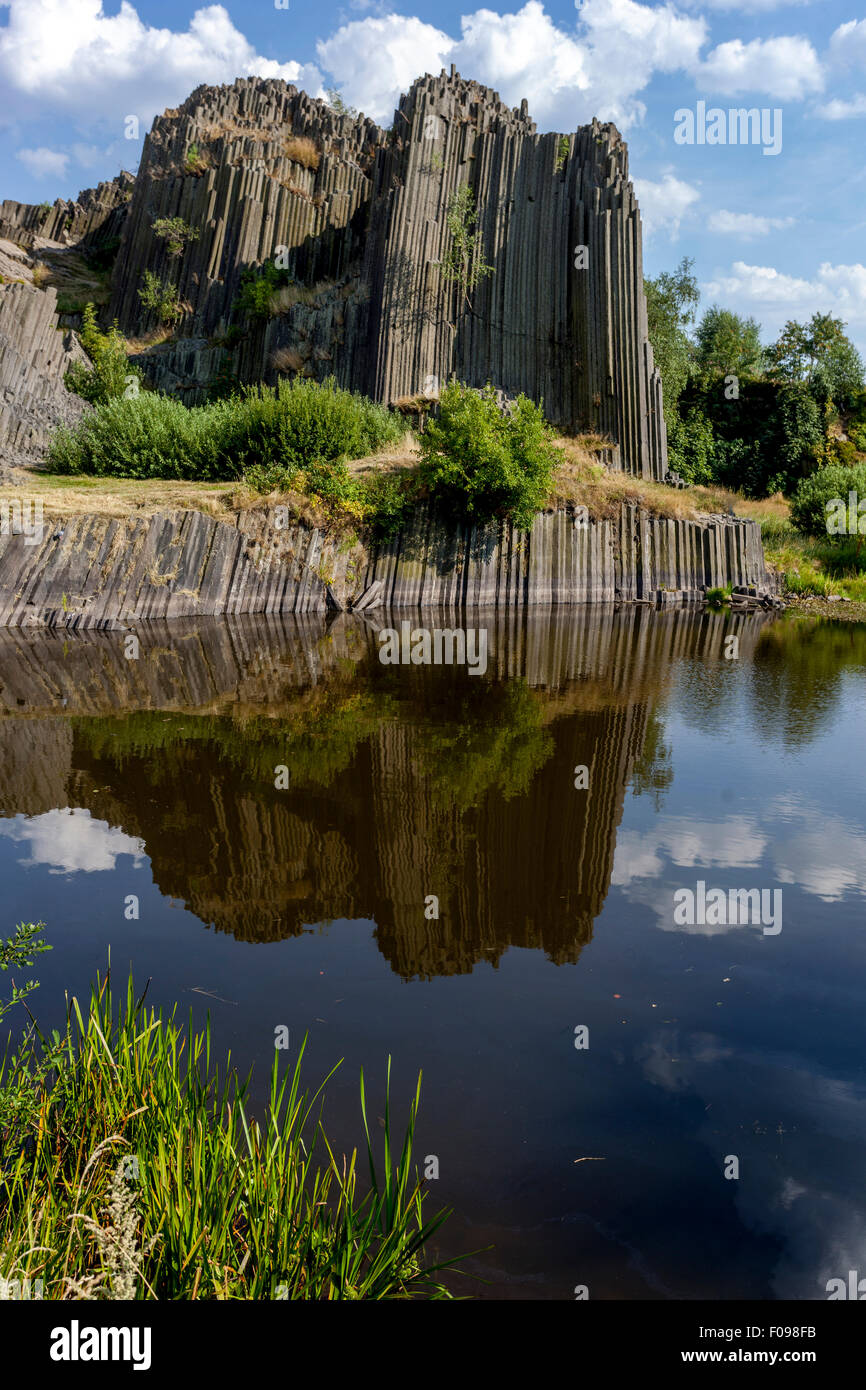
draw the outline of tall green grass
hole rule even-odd
[[[325,1080],[312,1096],[300,1089],[302,1050],[294,1067],[281,1074],[276,1052],[263,1125],[248,1115],[247,1088],[227,1057],[221,1073],[212,1055],[211,1029],[185,1030],[136,999],[132,980],[115,1008],[108,976],[94,985],[88,1007],[69,1001],[67,1033],[48,1047],[55,1065],[46,1077],[24,1047],[0,1063],[0,1092],[19,1096],[16,1129],[0,1138],[0,1279],[42,1279],[44,1297],[196,1299],[369,1299],[450,1297],[438,1273],[456,1262],[430,1263],[426,1252],[448,1213],[425,1214],[425,1192],[411,1161],[420,1094],[419,1076],[402,1141],[395,1144],[390,1109],[390,1060],[386,1085],[381,1159],[370,1137],[363,1072],[360,1097],[369,1179],[359,1179],[357,1149],[349,1156],[335,1154],[320,1123]]]

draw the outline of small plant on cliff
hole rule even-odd
[[[272,318],[278,311],[278,306],[275,302],[275,297],[280,290],[293,284],[295,278],[287,268],[278,268],[274,261],[270,260],[259,266],[249,266],[240,275],[240,289],[234,305],[235,313],[244,315],[249,318]]]
[[[184,164],[185,173],[199,175],[211,166],[211,157],[205,152],[201,152],[197,143],[192,143],[187,151]]]
[[[351,118],[357,118],[359,113],[357,109],[352,106],[347,105],[339,91],[335,88],[327,89],[326,96],[329,106],[338,114],[347,116]]]
[[[159,218],[153,222],[153,230],[156,235],[166,241],[168,253],[173,257],[177,257],[182,254],[187,244],[198,239],[200,234],[198,229],[188,225],[181,217]]]
[[[521,529],[529,526],[536,512],[544,506],[552,485],[555,453],[541,407],[521,394],[506,413],[501,410],[494,389],[488,385],[481,392],[451,381],[441,395],[439,417],[430,423],[420,439],[421,464],[418,475],[431,494],[456,515],[483,522],[497,515],[510,517]]]
[[[173,324],[182,317],[183,311],[179,299],[177,287],[161,280],[151,270],[145,270],[143,287],[138,290],[138,294],[145,308],[152,310],[162,324]]]
[[[312,170],[316,170],[320,162],[320,150],[312,139],[302,136],[293,136],[286,139],[283,147],[285,156],[291,161]]]
[[[446,216],[446,227],[449,239],[447,250],[440,264],[443,278],[456,284],[461,302],[472,308],[469,296],[483,279],[494,273],[495,268],[483,260],[482,232],[474,227],[478,217],[472,188],[468,184],[462,186],[451,198]]]
[[[40,220],[44,220],[54,205],[47,201],[43,201],[38,207],[37,211]]]
[[[568,137],[564,135],[558,140],[555,168],[555,172],[559,173],[564,170],[568,157],[570,149],[570,142]]]
[[[125,341],[115,322],[107,334],[100,332],[96,322],[96,312],[93,304],[89,303],[84,307],[80,341],[93,365],[89,368],[82,363],[76,363],[65,373],[64,382],[67,389],[95,405],[123,396],[128,391],[131,395],[138,390],[142,376],[141,370],[128,362]]]

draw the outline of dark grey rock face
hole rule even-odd
[[[54,427],[72,424],[87,408],[83,401],[67,392],[63,384],[64,374],[75,361],[88,361],[74,334],[59,330],[56,312],[56,292],[52,289],[43,291],[26,284],[0,284],[0,478],[10,466],[32,464],[40,459]]]
[[[0,626],[108,627],[167,619],[236,614],[321,614],[357,605],[360,610],[484,607],[503,609],[598,602],[701,602],[706,588],[728,584],[768,588],[758,525],[716,516],[700,521],[659,520],[626,504],[617,520],[575,526],[575,515],[564,510],[539,514],[528,533],[505,522],[487,527],[456,527],[426,508],[419,508],[410,527],[371,557],[358,545],[351,551],[301,523],[278,529],[275,512],[242,512],[233,525],[194,511],[164,512],[145,518],[79,517],[60,526],[46,520],[42,536],[33,540],[0,527]]]

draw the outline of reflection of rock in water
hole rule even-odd
[[[6,718],[0,719],[0,809],[34,814],[53,805],[76,804],[145,841],[159,887],[217,928],[249,941],[281,939],[329,918],[373,919],[381,952],[403,977],[460,973],[514,945],[542,949],[555,961],[575,961],[607,894],[625,788],[644,746],[648,713],[658,700],[675,656],[720,660],[728,621],[712,614],[593,611],[577,622],[555,610],[526,620],[490,619],[491,679],[481,680],[453,670],[381,666],[372,625],[341,617],[335,624],[216,624],[180,633],[152,632],[138,662],[126,662],[117,638],[95,634],[65,641],[47,634],[3,634],[0,657]],[[751,614],[734,620],[746,658],[767,619]],[[284,756],[293,771],[290,790],[275,790],[272,769]],[[591,768],[589,791],[574,790],[575,765]],[[441,917],[425,921],[424,898],[438,895]],[[92,716],[140,711],[119,721]]]

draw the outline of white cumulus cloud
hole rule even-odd
[[[771,266],[757,266],[736,260],[726,274],[719,274],[701,288],[710,301],[719,301],[736,305],[740,312],[764,311],[777,316],[766,327],[780,326],[784,319],[810,317],[814,312],[831,313],[849,324],[866,325],[866,266],[858,263],[851,265],[835,265],[825,262],[820,265],[816,275],[811,279],[788,275]]]
[[[65,174],[67,165],[69,161],[69,155],[43,146],[35,148],[22,148],[17,151],[16,156],[34,177],[41,178],[50,176],[62,178]]]
[[[279,63],[261,56],[237,28],[223,5],[208,5],[195,11],[185,32],[145,24],[129,0],[122,0],[118,14],[107,15],[101,0],[8,0],[9,20],[0,31],[0,87],[13,97],[18,108],[36,115],[55,109],[83,118],[122,121],[124,114],[136,114],[145,122],[166,107],[182,102],[197,85],[228,83],[246,74],[281,78],[321,95],[321,77],[316,67],[295,62]]]
[[[119,855],[133,855],[137,868],[143,863],[145,854],[144,842],[103,821],[93,819],[89,811],[81,808],[56,809],[33,817],[20,815],[0,823],[0,835],[28,846],[31,857],[20,862],[27,866],[46,865],[53,872],[71,873],[113,870]]]
[[[798,100],[823,89],[824,77],[818,55],[807,38],[796,36],[783,36],[765,39],[756,39],[746,43],[738,39],[722,43],[710,52],[695,75],[713,91],[731,96],[746,92],[760,93],[777,100]]]
[[[695,187],[675,177],[672,172],[666,172],[660,181],[638,179],[632,180],[640,207],[643,224],[648,237],[662,230],[667,232],[672,240],[677,236],[682,218],[701,196]]]
[[[724,210],[718,210],[710,215],[707,225],[711,232],[735,237],[744,240],[750,240],[766,236],[771,232],[784,229],[793,225],[795,219],[791,217],[776,218],[750,213],[737,213]]]

